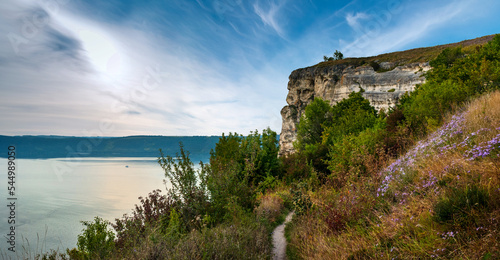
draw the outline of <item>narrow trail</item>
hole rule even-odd
[[[287,216],[283,224],[282,224],[275,228],[272,235],[273,249],[273,260],[282,260],[286,259],[286,248],[287,244],[286,239],[284,233],[285,225],[289,222],[290,222],[293,216],[294,212],[290,212]]]

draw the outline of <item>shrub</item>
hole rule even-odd
[[[108,226],[109,222],[102,219],[96,216],[93,222],[89,221],[84,221],[80,222],[86,227],[82,230],[82,232],[78,237],[77,244],[78,250],[73,249],[67,253],[71,256],[69,257],[80,259],[106,259],[112,252],[114,248],[114,242],[115,234],[110,230],[108,230]]]
[[[308,163],[307,157],[306,157],[305,153],[301,152],[295,152],[295,153],[281,157],[283,170],[283,179],[288,183],[295,181],[300,181],[306,179],[311,175],[312,169]]]
[[[160,190],[154,190],[145,198],[139,197],[141,204],[139,205],[136,204],[131,216],[124,215],[122,219],[116,219],[114,224],[112,226],[116,232],[116,246],[119,248],[127,248],[134,245],[145,238],[146,228],[149,227],[155,227],[159,225],[161,220],[166,216],[169,216],[172,209],[176,207],[176,203],[171,198],[166,196],[162,196]]]
[[[367,129],[357,135],[353,134],[347,135],[330,146],[329,157],[327,161],[331,172],[331,180],[336,188],[342,187],[350,178],[354,182],[358,177],[374,174],[385,164],[386,159],[386,153],[383,147],[383,139],[385,132],[383,124]]]
[[[312,202],[308,194],[307,195],[306,184],[304,183],[300,183],[296,185],[295,184],[291,191],[293,204],[294,206],[295,214],[300,215],[305,214],[312,206]]]
[[[203,179],[208,191],[210,200],[210,214],[212,219],[221,221],[227,212],[226,205],[232,200],[246,210],[254,210],[256,192],[259,188],[263,189],[272,188],[274,181],[281,178],[280,160],[278,156],[279,147],[276,133],[268,128],[259,135],[258,131],[252,132],[246,137],[236,134],[223,135],[216,145],[215,149],[211,151],[210,166],[205,168],[203,172]]]
[[[170,156],[164,156],[164,155],[160,148],[160,152],[161,156],[158,158],[158,162],[165,172],[165,177],[170,181],[171,187],[168,191],[168,196],[172,198],[177,204],[185,226],[188,230],[201,227],[201,223],[194,220],[199,220],[206,212],[208,204],[207,203],[206,184],[201,177],[205,168],[205,166],[201,163],[201,169],[197,171],[194,169],[194,165],[189,158],[189,152],[184,151],[182,143],[180,143],[180,153],[176,154],[176,159]]]

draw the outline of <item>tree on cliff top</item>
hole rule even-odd
[[[336,50],[333,57],[324,56],[323,58],[325,62],[328,61],[338,60],[342,60],[344,57],[342,53],[340,51]]]

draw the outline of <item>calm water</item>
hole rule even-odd
[[[77,161],[62,159],[47,159],[43,160],[29,159],[17,159],[16,194],[17,198],[16,219],[16,251],[22,251],[22,245],[27,246],[27,239],[33,252],[42,247],[42,241],[45,249],[63,249],[76,247],[77,236],[82,230],[81,220],[92,220],[95,215],[110,221],[132,211],[135,204],[139,203],[138,196],[145,196],[154,189],[161,189],[165,195],[164,173],[155,158],[83,158]],[[5,206],[7,202],[7,179],[3,169],[7,169],[7,159],[0,157],[0,165],[2,180],[0,186],[2,208],[0,218],[0,252],[5,253],[7,249],[7,245],[5,237],[10,226],[7,222],[8,210]],[[37,240],[40,243],[37,248]]]

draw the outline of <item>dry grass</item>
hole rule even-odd
[[[455,43],[422,48],[418,48],[404,51],[389,53],[371,57],[349,58],[338,60],[328,61],[319,63],[312,67],[323,67],[341,64],[360,66],[374,61],[379,62],[393,62],[398,65],[402,65],[419,62],[427,62],[434,59],[446,48],[458,47],[459,46],[463,47],[465,51],[474,49],[477,46],[482,46],[491,40],[496,35],[490,35],[478,38]]]
[[[291,246],[297,258],[308,259],[421,259],[433,258],[440,259],[456,258],[463,259],[500,258],[500,236],[499,232],[500,208],[500,157],[496,154],[500,152],[500,140],[497,145],[494,138],[500,137],[500,92],[494,92],[483,96],[466,106],[465,112],[449,118],[444,126],[419,143],[404,156],[395,161],[381,173],[382,180],[363,180],[356,189],[347,186],[345,190],[336,191],[323,188],[311,195],[312,200],[316,206],[316,210],[298,218],[293,224],[289,232]],[[327,224],[325,205],[340,205],[338,201],[342,198],[352,199],[362,196],[376,196],[376,205],[363,217],[349,220],[345,228],[335,234]],[[461,208],[455,212],[452,219],[447,221],[438,218],[435,210],[442,210],[440,203],[445,202],[457,194],[466,194],[474,187],[485,191],[488,197],[487,206],[470,205],[470,208]],[[379,185],[378,196],[373,194],[372,185]],[[482,154],[492,143],[496,144],[487,154]]]
[[[284,207],[284,202],[282,198],[278,194],[274,193],[267,193],[258,199],[259,206],[255,210],[256,216],[259,218],[265,218],[271,223],[275,222],[281,214]]]

